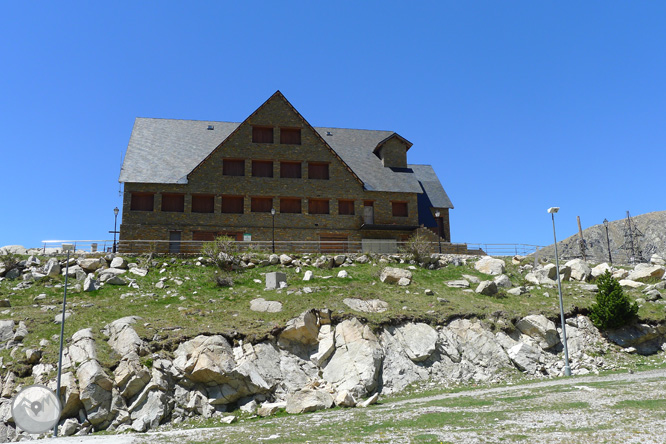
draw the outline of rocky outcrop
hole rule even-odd
[[[475,269],[480,272],[485,274],[492,275],[500,275],[504,273],[505,269],[505,262],[501,259],[493,258],[489,256],[485,256],[477,261],[475,264]]]

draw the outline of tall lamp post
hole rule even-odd
[[[436,210],[435,215],[437,221],[438,229],[438,238],[439,254],[443,253],[442,252],[441,247],[441,237],[442,231],[441,227],[440,212]]]
[[[117,217],[119,213],[119,211],[118,207],[115,207],[113,211],[114,213],[114,228],[113,235],[114,233],[113,248],[113,253],[116,253],[117,249],[116,244],[117,224]]]
[[[271,208],[272,222],[272,253],[275,253],[275,215],[276,213],[275,208]]]
[[[609,221],[606,219],[604,219],[603,223],[605,227],[606,232],[607,242],[608,252],[610,265],[611,267],[613,266],[611,253],[609,237]]]
[[[67,252],[64,292],[61,319],[61,326],[59,350],[59,355],[56,388],[56,398],[60,401],[61,376],[62,372],[62,361],[63,347],[66,312],[67,293],[68,281],[70,252],[74,250],[74,244],[62,244],[62,249]],[[58,437],[58,424],[56,423],[54,427],[54,436]]]
[[[554,240],[556,263],[557,278],[559,298],[562,332],[564,349],[565,365],[564,369],[566,376],[571,376],[571,369],[569,364],[566,331],[566,325],[563,306],[563,301],[561,285],[561,281],[559,267],[559,262],[554,218],[554,214],[558,212],[560,208],[558,207],[550,207],[547,211],[552,217]]]

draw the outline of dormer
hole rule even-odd
[[[412,145],[413,144],[396,133],[394,133],[382,141],[381,141],[373,151],[374,154],[381,159],[384,167],[393,168],[407,168],[407,152]]]

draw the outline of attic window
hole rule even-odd
[[[252,126],[252,143],[260,143],[273,144],[273,127],[256,126]]]
[[[208,125],[207,128],[207,130],[214,130],[214,126],[212,125]]]
[[[301,128],[280,128],[280,143],[282,144],[301,145]]]

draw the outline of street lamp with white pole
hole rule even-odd
[[[272,253],[275,253],[275,215],[276,213],[275,208],[271,208],[272,222]]]
[[[74,251],[74,244],[62,244],[62,250],[67,252],[64,292],[63,298],[61,318],[61,328],[60,337],[59,354],[56,387],[56,398],[61,401],[60,395],[62,368],[62,358],[63,352],[64,334],[66,314],[67,293],[68,283],[70,252]],[[54,436],[58,437],[58,424],[56,423],[54,427]]]
[[[119,211],[118,207],[115,207],[113,211],[114,213],[114,229],[113,234],[114,232],[113,249],[113,253],[116,253],[117,248],[116,247],[116,243],[117,223],[117,217],[119,213]]]
[[[571,376],[571,369],[569,364],[567,343],[565,315],[564,316],[563,302],[560,273],[559,268],[559,262],[554,218],[554,214],[558,212],[560,208],[558,207],[550,207],[547,211],[552,217],[555,250],[557,279],[558,287],[561,322],[562,333],[564,349],[565,365],[564,370],[566,376]]]

